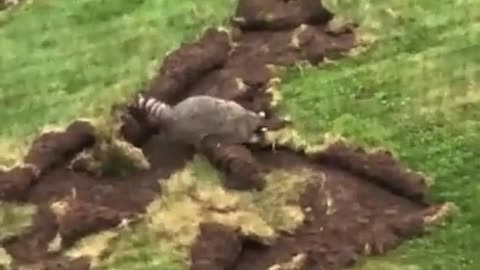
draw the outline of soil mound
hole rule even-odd
[[[233,21],[241,28],[245,30],[255,30],[259,29],[278,30],[282,30],[296,27],[302,24],[320,24],[325,23],[333,18],[333,14],[322,6],[322,2],[314,0],[244,0],[239,2]]]
[[[193,248],[192,246],[191,253],[192,262],[191,269],[194,270],[216,270],[231,269],[233,268],[242,248],[242,239],[237,231],[221,224],[215,223],[202,223],[200,226],[200,233]],[[218,252],[220,250],[223,252]]]

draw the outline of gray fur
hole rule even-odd
[[[153,98],[146,98],[139,96],[137,102],[139,108],[146,111],[148,119],[155,123],[161,123],[168,135],[186,143],[198,146],[201,141],[207,136],[214,136],[222,139],[223,142],[232,144],[251,143],[259,141],[259,135],[254,133],[261,129],[264,122],[264,114],[251,111],[246,109],[236,102],[204,95],[190,97],[182,101],[172,108],[172,107],[164,103]]]

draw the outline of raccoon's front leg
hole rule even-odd
[[[253,144],[257,144],[261,142],[263,137],[264,137],[264,133],[268,131],[268,128],[264,126],[265,127],[262,127],[250,136],[248,143]]]
[[[259,143],[260,141],[260,136],[258,134],[254,134],[249,138],[248,143],[253,144]]]

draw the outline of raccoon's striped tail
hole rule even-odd
[[[131,115],[138,121],[143,122],[147,121],[152,123],[160,121],[165,118],[170,116],[167,114],[171,112],[171,107],[167,104],[152,97],[145,97],[141,94],[138,94],[136,98],[128,106],[128,110]]]

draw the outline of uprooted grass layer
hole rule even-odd
[[[33,219],[36,212],[36,207],[33,205],[23,204],[21,205],[12,203],[8,203],[0,202],[0,240],[4,239],[10,236],[17,235],[21,233],[29,227],[33,223]],[[11,256],[6,252],[6,250],[0,247],[0,270],[6,269],[11,264],[12,260]]]
[[[74,257],[89,255],[95,258],[94,262],[97,269],[111,269],[115,267],[134,269],[187,269],[189,262],[189,249],[194,242],[201,222],[215,221],[241,230],[242,234],[269,243],[275,238],[280,231],[291,232],[303,222],[304,215],[299,206],[295,204],[299,197],[304,191],[310,179],[308,170],[286,171],[280,170],[274,171],[267,175],[267,185],[264,191],[252,193],[248,192],[228,191],[221,187],[220,176],[205,158],[197,156],[183,170],[179,171],[166,180],[161,180],[163,187],[163,192],[161,197],[150,204],[141,223],[128,228],[107,231],[85,238],[65,254]],[[99,260],[99,254],[108,254],[105,259]]]

